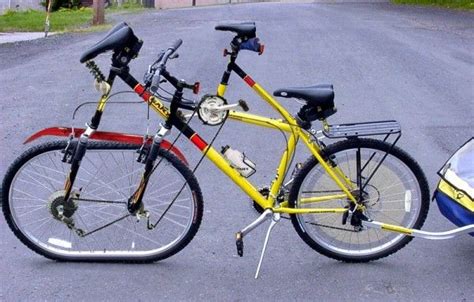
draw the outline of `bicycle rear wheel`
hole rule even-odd
[[[130,215],[127,209],[127,201],[137,188],[143,172],[143,165],[135,162],[137,145],[96,142],[90,142],[72,190],[72,201],[64,202],[63,186],[71,165],[61,162],[66,141],[42,143],[26,151],[10,167],[3,181],[3,210],[7,223],[18,238],[33,251],[51,259],[71,261],[112,261],[149,262],[164,259],[180,251],[192,240],[198,229],[202,218],[203,206],[201,190],[193,174],[182,162],[169,152],[161,150],[157,160],[163,159],[161,164],[151,176],[143,200],[144,209],[150,213],[150,223],[156,223],[175,196],[184,185],[184,189],[155,229],[149,230],[146,216],[138,220],[136,216]],[[74,224],[73,228],[62,220],[60,213]],[[78,228],[84,232],[83,236],[77,233]]]
[[[424,223],[429,207],[429,189],[425,176],[417,163],[406,153],[397,147],[392,147],[387,143],[371,139],[353,139],[338,142],[327,147],[324,151],[325,156],[347,176],[357,191],[357,152],[360,151],[360,158],[362,183],[366,182],[379,163],[381,163],[363,191],[363,202],[366,207],[365,215],[371,219],[390,224],[419,229]],[[326,213],[317,214],[291,215],[293,225],[300,236],[309,246],[324,255],[339,260],[349,262],[365,262],[385,257],[397,251],[407,244],[413,238],[405,235],[374,229],[357,230],[348,222],[344,226],[342,214]],[[304,165],[295,178],[289,197],[289,206],[297,208],[339,208],[348,206],[347,198],[337,199],[321,202],[302,202],[308,198],[320,196],[343,194],[341,190],[312,156]],[[382,158],[390,151],[385,159]]]

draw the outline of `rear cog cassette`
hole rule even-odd
[[[228,117],[229,111],[227,110],[219,111],[215,111],[218,107],[226,105],[227,101],[223,98],[219,96],[213,95],[204,95],[199,104],[198,117],[204,124],[214,126],[222,124]]]
[[[53,193],[48,200],[48,206],[49,210],[52,215],[56,220],[63,221],[63,217],[64,218],[68,219],[72,217],[78,208],[77,202],[73,200],[79,197],[79,192],[71,192],[69,200],[64,200],[65,193],[64,189]]]

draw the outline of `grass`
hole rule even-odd
[[[474,1],[472,0],[391,0],[393,3],[400,4],[423,5],[434,6],[457,9],[462,9],[473,10],[474,8]]]
[[[0,32],[25,31],[44,31],[44,27],[46,16],[46,11],[30,10],[25,11],[9,11],[5,14],[0,16]],[[69,31],[91,22],[92,16],[92,9],[88,8],[81,8],[83,9],[71,10],[61,10],[51,13],[50,22],[50,32],[56,32]]]
[[[93,13],[91,8],[83,8],[79,9],[62,9],[51,13],[50,22],[50,32],[81,31],[90,31],[101,30],[110,26],[106,24],[98,26],[90,27]],[[44,27],[46,16],[46,12],[37,10],[28,10],[26,11],[7,11],[4,15],[0,15],[0,32],[39,32],[44,31]],[[106,9],[106,14],[124,12],[136,12],[145,9],[139,4],[130,1],[123,3],[122,7],[112,6]]]

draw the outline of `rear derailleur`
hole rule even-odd
[[[362,224],[363,221],[372,221],[363,213],[363,209],[359,208],[355,203],[351,203],[351,205],[347,207],[348,211],[345,212],[342,217],[342,224],[346,226],[348,219],[350,223],[354,228],[354,231],[359,232],[364,230],[365,229],[363,225]]]

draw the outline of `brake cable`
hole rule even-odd
[[[186,180],[180,189],[171,202],[167,207],[161,216],[160,216],[155,224],[150,224],[149,219],[147,225],[147,226],[150,230],[155,228],[177,199],[186,186],[187,183]],[[225,120],[220,126],[209,144],[207,148],[192,171],[193,175],[197,169],[200,165],[207,154],[207,153],[212,146],[215,140],[216,139],[225,123]],[[199,108],[199,106],[198,106],[191,117],[190,120],[193,118],[194,114]],[[153,173],[156,167],[155,167],[152,172]]]
[[[163,218],[177,199],[186,186],[187,182],[185,182],[180,189],[171,202],[164,211],[158,219],[156,223],[151,224],[149,220],[147,222],[147,228],[151,230],[155,228]],[[219,134],[225,122],[224,121],[216,132],[209,145],[209,146],[203,154],[194,168],[193,167],[192,173],[194,174],[197,169],[201,164],[209,149],[213,144],[215,140]],[[119,222],[127,217],[132,216],[132,214],[128,213],[126,215],[86,233],[82,234],[82,237],[84,237],[91,234],[110,226],[115,223]],[[177,136],[166,150],[167,151],[171,150],[181,136],[183,132],[189,125],[195,115],[195,113],[199,110],[199,106],[196,106],[195,110],[194,110],[192,115],[186,123],[183,129]],[[158,162],[156,163],[148,177],[147,181],[159,166],[164,159],[162,156]],[[83,201],[113,203],[118,203],[120,202],[112,201],[86,200]]]

